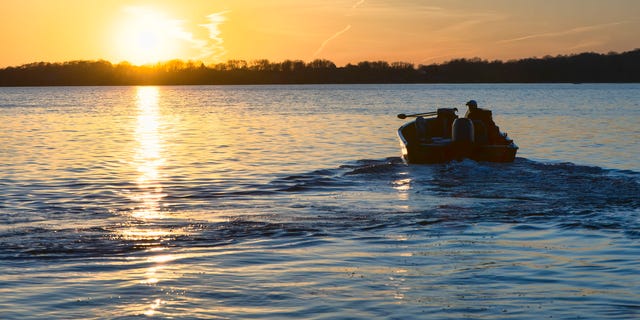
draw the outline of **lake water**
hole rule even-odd
[[[567,84],[499,85],[370,85],[0,88],[0,319],[287,319],[499,319],[627,319],[640,317],[640,84]],[[470,160],[438,165],[404,165],[395,131],[403,122],[394,115],[457,106],[464,115],[464,103],[471,98],[493,111],[496,123],[520,146],[517,160],[510,164],[477,163]]]

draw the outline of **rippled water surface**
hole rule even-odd
[[[434,85],[99,87],[0,88],[0,319],[104,319],[168,318],[187,319],[302,318],[315,319],[458,319],[462,318],[511,319],[627,319],[640,317],[640,85],[589,84],[579,85],[552,84],[546,85]],[[493,110],[495,120],[520,146],[517,160],[509,165],[466,161],[437,165],[404,165],[395,132],[402,123],[394,114],[433,110],[437,107],[461,107],[470,98]]]

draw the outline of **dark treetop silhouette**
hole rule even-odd
[[[365,61],[338,67],[331,61],[318,59],[307,63],[300,60],[288,60],[276,63],[265,60],[246,61],[242,60],[230,60],[225,63],[206,65],[201,62],[174,60],[153,65],[135,66],[125,62],[117,64],[102,60],[96,61],[72,61],[61,63],[40,62],[0,69],[0,86],[112,85],[163,85],[230,84],[341,84],[364,83],[523,83],[556,82],[578,83],[583,82],[640,82],[640,48],[629,52],[604,54],[584,53],[573,55],[504,61],[489,61],[478,58],[468,59],[456,59],[442,64],[422,65],[417,66],[404,62]]]

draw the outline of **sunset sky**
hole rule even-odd
[[[106,59],[115,63],[123,61],[140,64],[172,59],[201,60],[208,64],[233,59],[253,60],[266,59],[277,62],[287,59],[313,60],[318,58],[330,60],[340,65],[368,60],[402,61],[417,64],[427,64],[447,61],[454,58],[510,59],[591,51],[605,53],[612,51],[623,52],[640,47],[640,1],[628,0],[352,0],[98,0],[0,0],[0,29],[0,67],[13,66],[39,61],[53,62]]]

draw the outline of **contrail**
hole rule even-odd
[[[617,22],[595,25],[579,27],[574,28],[562,31],[545,33],[535,34],[528,35],[516,38],[497,41],[497,43],[508,43],[521,41],[538,38],[556,37],[569,35],[582,33],[608,27],[627,23],[627,21],[623,21],[621,22]]]
[[[314,54],[313,57],[315,58],[324,48],[328,43],[346,32],[352,27],[351,25],[347,25],[345,28],[339,31],[324,41]],[[361,2],[364,2],[364,0],[361,0]]]
[[[350,10],[346,13],[346,16],[352,16],[354,11],[363,4],[365,3],[365,0],[359,0],[351,6]]]
[[[314,58],[318,56],[329,42],[340,36],[346,32],[352,27],[351,25],[347,25],[345,28],[339,31],[324,41],[316,51],[313,55]],[[364,1],[366,0],[359,0],[351,7],[351,11],[355,10],[357,8],[366,2]]]

